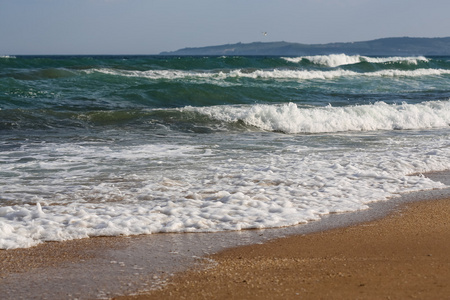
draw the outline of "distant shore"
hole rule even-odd
[[[321,44],[306,44],[286,42],[264,42],[242,43],[230,44],[202,47],[185,48],[170,52],[163,52],[159,55],[172,56],[172,55],[189,56],[204,55],[219,56],[251,55],[258,56],[289,56],[322,55],[337,54],[379,56],[416,56],[420,55],[431,56],[443,56],[450,55],[450,37],[434,38],[400,37],[391,37],[365,41]]]
[[[246,246],[227,250],[209,257],[217,263],[206,270],[192,270],[177,276],[165,287],[145,295],[114,298],[118,300],[142,299],[403,299],[407,298],[430,299],[445,299],[450,293],[450,198],[436,201],[411,203],[383,219],[349,227],[306,235],[294,236],[275,240],[262,244]]]

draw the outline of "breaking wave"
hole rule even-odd
[[[206,115],[213,119],[228,122],[243,122],[248,126],[252,126],[269,131],[277,131],[294,134],[299,133],[321,133],[355,131],[396,130],[440,128],[450,125],[450,101],[432,101],[418,104],[411,104],[391,105],[381,102],[370,105],[340,107],[300,108],[294,103],[275,105],[231,106],[221,106],[197,108],[191,107],[184,110],[193,110]]]
[[[450,70],[446,69],[426,69],[406,70],[390,69],[371,72],[366,72],[362,73],[348,70],[343,70],[339,69],[327,71],[309,70],[293,70],[285,69],[263,70],[257,70],[239,69],[235,70],[214,72],[210,71],[194,71],[172,70],[159,70],[137,71],[101,69],[86,71],[90,73],[96,72],[116,76],[146,78],[154,80],[167,79],[165,80],[188,79],[199,79],[222,80],[229,78],[275,79],[294,79],[298,80],[319,79],[332,79],[342,77],[354,77],[358,76],[373,77],[408,77],[435,76],[446,75],[450,74]]]
[[[403,62],[409,64],[417,65],[419,61],[420,62],[427,62],[430,60],[423,56],[413,57],[370,57],[358,55],[334,54],[329,55],[304,56],[298,57],[284,57],[283,59],[290,62],[297,63],[304,61],[308,61],[314,64],[322,65],[330,67],[336,67],[340,66],[345,65],[355,64],[363,62],[376,63],[394,63]]]

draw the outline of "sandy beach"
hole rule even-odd
[[[267,243],[230,249],[210,256],[217,264],[205,270],[192,270],[176,276],[163,288],[144,295],[114,298],[118,300],[139,299],[410,299],[447,299],[450,293],[450,198],[445,200],[410,203],[383,219],[345,228],[336,229],[307,235],[295,236],[274,240]]]

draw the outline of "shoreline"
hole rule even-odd
[[[434,206],[430,200],[450,199],[450,188],[434,190],[408,194],[383,202],[374,202],[370,209],[351,213],[325,215],[322,220],[285,228],[258,230],[249,230],[236,232],[161,234],[125,237],[104,237],[42,244],[31,248],[0,251],[0,289],[3,299],[76,299],[110,299],[119,295],[131,295],[139,293],[147,293],[169,283],[198,266],[204,266],[203,262],[216,253],[220,253],[247,246],[251,247],[270,243],[281,238],[295,238],[306,234],[308,236],[345,228],[352,228],[360,224],[382,219],[396,213],[409,203],[422,203],[426,206]],[[450,172],[427,173],[427,177],[450,184]],[[45,278],[45,285],[41,284]]]
[[[401,299],[408,298],[431,299],[445,299],[450,293],[450,203],[450,198],[447,199],[410,203],[382,219],[348,227],[333,229],[327,231],[281,238],[264,243],[229,249],[207,257],[215,262],[202,269],[193,269],[175,276],[169,284],[157,290],[142,295],[117,297],[114,300],[183,299],[290,299],[296,298],[307,299]]]

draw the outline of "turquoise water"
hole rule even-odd
[[[35,56],[0,57],[0,248],[28,247],[47,240],[63,240],[101,235],[234,230],[287,226],[318,219],[325,214],[365,209],[371,201],[385,201],[404,192],[444,187],[419,175],[407,176],[433,170],[444,170],[450,167],[449,129],[450,121],[450,57],[374,57],[329,55],[306,57],[174,57],[152,56]]]

